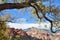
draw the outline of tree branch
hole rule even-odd
[[[44,17],[45,19],[51,23],[51,25],[50,29],[52,33],[56,33],[56,31],[53,31],[53,21],[52,21],[45,16]]]
[[[18,9],[28,7],[30,6],[30,3],[23,2],[25,3],[10,3],[0,4],[0,11],[3,10],[8,9],[12,9],[17,8]]]

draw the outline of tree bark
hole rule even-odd
[[[28,7],[30,6],[30,3],[29,3],[23,2],[25,3],[10,3],[0,4],[0,11],[7,9],[16,9],[14,8],[18,9]]]

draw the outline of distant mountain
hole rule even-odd
[[[33,27],[26,29],[23,30],[27,32],[32,31],[38,31],[48,33],[51,35],[56,34],[54,33],[52,33],[51,30],[45,29],[40,29]],[[60,33],[60,29],[59,29],[55,32],[58,33]]]
[[[26,29],[23,30],[27,32],[29,31],[38,30],[39,31],[43,30],[49,33],[52,31],[45,29],[40,29],[33,27]]]
[[[57,32],[57,33],[53,33],[50,31],[50,28],[41,28],[42,26],[39,25],[39,24],[19,24],[19,23],[7,23],[8,26],[9,26],[10,28],[15,28],[16,30],[14,30],[16,32],[17,31],[17,33],[19,33],[21,36],[23,34],[25,35],[25,32],[28,36],[26,36],[26,38],[25,38],[25,36],[20,39],[25,40],[26,39],[27,40],[27,37],[29,40],[37,40],[37,39],[40,40],[40,39],[43,40],[43,39],[46,39],[46,40],[54,40],[58,38],[60,38],[60,32]],[[22,31],[19,31],[19,29],[23,29]],[[44,25],[44,24],[41,24]],[[58,31],[59,31],[59,28]],[[40,27],[39,26],[40,26]],[[18,29],[18,30],[17,29]],[[58,37],[57,36],[58,36]],[[43,37],[43,38],[42,38]],[[60,40],[60,39],[59,39]]]

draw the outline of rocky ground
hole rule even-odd
[[[28,32],[27,30],[27,34],[33,37],[35,37],[39,39],[46,40],[60,40],[60,33],[59,32],[57,33],[52,33],[48,31],[44,30],[40,30],[36,28],[31,28]]]
[[[28,30],[25,31],[25,30],[22,30],[22,29],[14,29],[14,28],[11,28],[9,29],[8,33],[10,35],[12,34],[13,36],[12,37],[14,37],[12,39],[15,38],[16,39],[16,37],[19,38],[17,40],[60,40],[60,33],[58,32],[58,33],[51,33],[51,32],[45,30],[41,30],[36,28],[30,28]],[[18,35],[18,36],[15,36]],[[19,36],[19,37],[18,37]]]

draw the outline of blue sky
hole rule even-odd
[[[36,22],[37,18],[36,17],[34,21],[32,18],[29,17],[32,15],[31,11],[32,7],[29,7],[29,10],[27,7],[28,10],[25,9],[27,8],[20,9],[22,10],[18,9],[20,10],[16,9],[10,9],[1,11],[1,13],[5,15],[6,14],[10,14],[12,16],[10,17],[15,17],[14,21],[13,19],[14,22],[22,23],[26,22],[24,23],[32,23]]]
[[[20,10],[16,9],[11,9],[2,11],[1,13],[5,14],[4,15],[9,13],[11,16],[11,17],[15,17],[15,20],[13,20],[14,22],[27,23],[32,23],[37,22],[38,18],[37,17],[33,20],[31,17],[30,19],[31,13],[32,8],[30,6],[29,10],[24,9],[26,8]],[[59,2],[60,4],[60,0],[52,0],[55,2],[51,2],[57,7],[58,6],[60,6]],[[50,4],[50,2],[47,2],[43,3],[44,5],[49,6]],[[13,1],[11,0],[7,0],[8,3],[13,3]],[[51,19],[48,15],[46,16]],[[24,13],[24,14],[23,15],[23,13]],[[50,16],[51,16],[51,15],[50,14]]]

